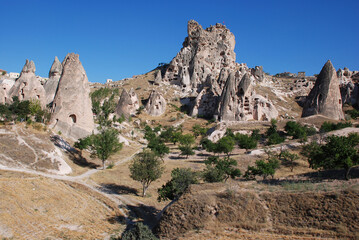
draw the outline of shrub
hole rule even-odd
[[[179,198],[184,192],[188,187],[190,184],[194,184],[198,183],[198,177],[196,172],[194,172],[189,168],[177,168],[171,171],[171,180],[169,181],[164,185],[160,188],[158,190],[158,201],[167,200],[173,200]]]
[[[279,135],[278,131],[277,130],[277,124],[276,126],[277,121],[274,119],[271,120],[271,125],[269,129],[267,130],[266,135],[268,138],[268,145],[278,144],[283,142],[285,139]]]
[[[235,136],[235,138],[237,141],[239,147],[243,149],[247,149],[246,150],[247,153],[249,149],[253,149],[257,147],[258,140],[254,137],[243,134],[237,133]]]
[[[359,111],[355,109],[351,109],[353,110],[347,110],[345,113],[349,114],[352,119],[357,119],[359,116]]]
[[[342,122],[336,123],[338,124],[328,122],[324,122],[321,127],[320,130],[320,132],[329,132],[331,131],[338,130],[349,127],[352,127],[352,123],[350,122]]]
[[[133,227],[125,231],[122,235],[122,240],[158,240],[149,228],[141,222],[136,222]]]

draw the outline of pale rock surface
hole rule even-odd
[[[237,65],[235,62],[236,56],[234,51],[235,43],[235,36],[223,25],[218,23],[204,30],[195,20],[189,20],[187,29],[188,35],[183,43],[183,47],[174,59],[173,58],[165,72],[164,79],[168,81],[173,81],[182,86],[184,91],[193,91],[200,87],[206,80],[208,74],[212,74],[213,78],[217,79],[222,68],[235,69]]]
[[[156,73],[154,83],[156,85],[160,85],[162,81],[161,69],[160,71],[159,69]]]
[[[52,114],[50,122],[50,126],[56,131],[61,131],[64,136],[77,140],[79,138],[85,137],[91,134],[95,127],[93,117],[91,100],[89,95],[90,93],[90,89],[88,79],[85,71],[79,59],[79,54],[69,53],[63,61],[63,71],[60,79],[58,88],[53,103],[52,110]]]
[[[0,104],[4,104],[9,101],[10,96],[8,95],[9,91],[15,83],[15,81],[9,79],[5,79],[0,81]]]
[[[328,60],[323,67],[319,75],[318,76],[314,86],[307,98],[302,113],[302,117],[305,117],[313,115],[320,114],[329,118],[337,120],[344,119],[344,114],[342,110],[342,100],[339,87],[339,81],[335,70],[330,60]]]
[[[136,112],[139,107],[139,102],[138,97],[132,87],[128,93],[124,88],[123,90],[120,97],[119,101],[116,108],[115,112],[118,117],[122,117],[123,116],[127,119],[131,116],[136,114]]]
[[[165,112],[166,108],[166,102],[162,95],[157,91],[155,90],[153,90],[150,95],[147,103],[145,109],[148,114],[154,116],[159,116],[163,114]]]
[[[46,94],[46,104],[49,104],[53,102],[59,83],[60,78],[62,73],[63,66],[62,65],[56,56],[49,72],[49,79],[45,82],[44,87]]]
[[[19,78],[17,79],[15,83],[9,91],[8,96],[10,97],[7,99],[10,103],[12,101],[12,97],[17,96],[20,101],[27,100],[38,100],[43,108],[46,106],[46,96],[45,91],[43,87],[36,77],[35,73],[36,69],[35,65],[33,61],[26,60],[26,62],[23,68]]]

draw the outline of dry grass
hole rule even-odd
[[[24,174],[8,173],[1,170],[0,181],[1,195],[0,208],[2,213],[0,215],[0,236],[17,239],[41,239],[50,238],[73,239],[98,239],[125,227],[116,220],[119,215],[117,208],[111,201],[81,185],[70,183]]]

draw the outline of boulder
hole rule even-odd
[[[44,87],[46,94],[46,104],[49,104],[53,102],[59,83],[60,78],[62,73],[63,66],[62,65],[56,56],[54,61],[49,72],[49,79],[45,82]]]
[[[139,107],[139,102],[138,97],[132,87],[128,93],[124,88],[123,90],[120,97],[119,101],[116,108],[115,112],[118,117],[122,117],[123,116],[127,119],[131,116],[136,114],[136,112]]]
[[[166,108],[166,102],[162,95],[157,91],[155,90],[153,90],[150,95],[147,103],[145,109],[148,114],[154,116],[159,116],[163,114],[165,112]]]
[[[255,68],[250,70],[252,71],[252,74],[258,81],[263,81],[265,77],[265,72],[264,74],[263,67],[261,66],[255,66]]]
[[[94,129],[94,123],[92,109],[92,105],[90,97],[90,89],[88,79],[85,71],[79,59],[79,54],[70,53],[65,58],[63,62],[63,71],[59,82],[58,89],[55,96],[51,110],[52,114],[50,122],[50,126],[56,131],[61,131],[64,136],[76,140],[90,135]]]
[[[314,86],[308,96],[305,103],[303,108],[302,117],[305,117],[313,115],[320,114],[329,118],[337,120],[344,119],[344,114],[342,108],[342,100],[339,87],[339,81],[335,69],[332,64],[330,60],[328,60],[323,67],[319,75],[318,76]]]
[[[43,108],[46,106],[46,96],[45,91],[43,87],[36,77],[35,73],[36,69],[35,65],[33,61],[26,60],[26,62],[21,72],[20,76],[9,91],[8,95],[9,97],[8,101],[12,101],[12,97],[17,96],[20,101],[25,100],[36,100],[40,103]]]

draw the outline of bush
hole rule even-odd
[[[353,110],[347,110],[345,113],[349,114],[352,119],[357,119],[359,116],[359,111],[355,109],[351,109]]]
[[[336,123],[338,124],[328,122],[324,122],[321,127],[320,130],[320,132],[329,132],[331,131],[338,130],[349,127],[352,127],[352,123],[350,122],[342,122]]]
[[[160,188],[158,190],[158,201],[167,200],[173,200],[179,198],[184,192],[188,187],[190,184],[194,184],[198,183],[198,177],[196,172],[194,172],[189,168],[177,168],[173,170],[172,169],[171,176],[173,178]]]
[[[306,141],[308,136],[314,135],[316,132],[315,128],[306,126],[302,126],[302,125],[298,123],[293,121],[290,121],[286,123],[285,128],[284,128],[287,133],[288,136],[292,136],[294,140],[295,139],[300,139]]]
[[[122,235],[122,240],[158,240],[149,228],[141,222],[136,222],[133,227],[125,231]]]
[[[268,145],[278,144],[284,142],[285,138],[281,137],[278,132],[277,129],[277,124],[276,126],[277,121],[274,119],[271,120],[271,125],[269,129],[267,130],[266,135],[268,138]]]

